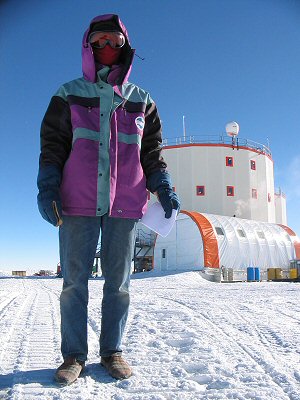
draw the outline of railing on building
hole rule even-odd
[[[135,245],[134,252],[134,273],[142,272],[144,271],[148,271],[152,269],[152,263],[153,251],[156,235],[154,232],[146,233],[141,229],[138,229],[137,232]]]
[[[274,196],[286,198],[286,196],[284,192],[282,191],[280,187],[279,188],[275,188],[274,194],[276,195]]]
[[[141,229],[137,229],[136,240],[136,244],[139,246],[153,246],[156,238],[156,234],[153,232],[146,233]]]
[[[262,144],[248,139],[238,138],[231,138],[225,135],[193,135],[191,136],[185,136],[173,138],[169,138],[163,139],[163,146],[169,146],[189,144],[227,144],[233,146],[237,148],[241,146],[247,147],[255,150],[267,155],[271,156],[271,150],[266,146]]]

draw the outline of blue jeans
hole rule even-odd
[[[61,350],[64,359],[71,356],[81,361],[86,361],[88,352],[87,333],[88,281],[92,268],[101,229],[101,262],[102,274],[105,279],[103,290],[100,344],[100,356],[108,356],[117,352],[121,352],[121,341],[127,319],[129,307],[129,288],[131,263],[133,255],[137,220],[133,219],[115,218],[106,215],[99,217],[64,216],[62,225],[59,230],[60,252],[60,258],[63,277],[63,288],[60,298],[61,322]]]

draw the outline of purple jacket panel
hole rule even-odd
[[[64,167],[63,179],[61,186],[61,191],[62,205],[65,215],[81,215],[94,216],[97,203],[95,193],[97,186],[98,156],[98,150],[99,144],[95,141],[78,138],[75,142],[71,153]]]
[[[117,172],[118,178],[116,184],[116,194],[111,209],[111,216],[120,216],[120,209],[129,218],[141,218],[146,208],[147,198],[146,185],[146,181],[141,164],[136,162],[140,155],[139,146],[135,144],[128,145],[123,143],[118,143],[118,157]]]
[[[100,107],[87,107],[79,105],[74,105],[74,104],[70,106],[71,114],[71,119],[73,131],[77,128],[83,128],[95,131],[99,131],[100,121]]]

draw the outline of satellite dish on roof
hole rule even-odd
[[[233,138],[234,138],[238,135],[239,131],[239,126],[237,122],[233,121],[227,123],[225,128],[226,130],[227,135]]]

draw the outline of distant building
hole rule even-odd
[[[12,271],[12,276],[22,276],[22,277],[26,276],[26,271]]]
[[[167,163],[175,190],[180,197],[182,209],[243,218],[260,221],[287,224],[285,195],[281,191],[275,192],[273,159],[269,148],[258,143],[245,139],[237,139],[233,142],[229,137],[200,137],[180,138],[172,141],[164,140],[163,156]]]

